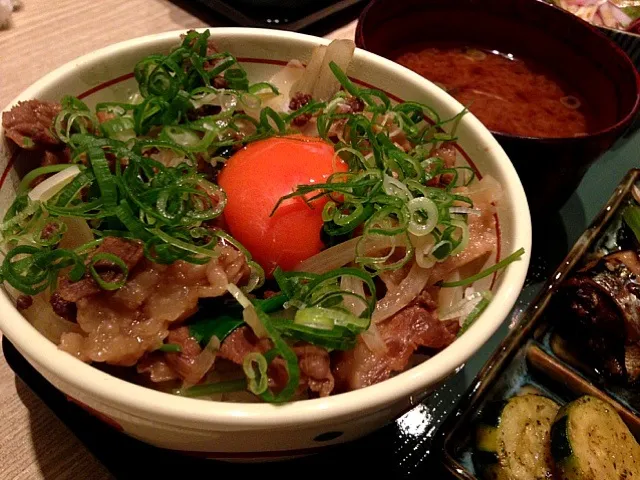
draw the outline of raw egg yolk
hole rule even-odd
[[[300,262],[320,252],[324,246],[320,236],[323,226],[322,211],[327,199],[323,197],[315,200],[308,205],[302,197],[294,197],[283,202],[272,216],[272,211],[280,198],[295,191],[297,186],[316,183],[324,183],[331,174],[337,171],[347,171],[347,166],[339,159],[334,159],[334,147],[323,140],[297,135],[274,137],[250,144],[230,157],[218,178],[218,182],[227,195],[227,204],[223,214],[228,231],[249,250],[253,257],[265,270],[269,277],[278,266],[284,270],[291,270]]]

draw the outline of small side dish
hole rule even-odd
[[[636,0],[550,0],[551,3],[570,12],[593,25],[626,31],[633,33],[640,33],[640,25],[638,21],[640,17],[640,2]]]

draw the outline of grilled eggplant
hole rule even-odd
[[[563,336],[579,347],[585,352],[584,359],[606,375],[622,383],[632,384],[640,381],[640,260],[636,251],[621,251],[603,257],[587,266],[565,282],[554,300],[554,308]]]

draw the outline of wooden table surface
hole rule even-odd
[[[25,88],[53,69],[79,56],[113,43],[153,33],[211,25],[223,25],[227,23],[223,18],[208,18],[204,21],[166,0],[23,0],[23,7],[14,13],[10,27],[0,31],[0,109],[6,105]],[[98,480],[113,478],[108,472],[78,440],[29,389],[25,384],[15,377],[4,358],[0,355],[0,479],[48,479]],[[353,21],[326,36],[333,38],[353,38],[354,26]]]

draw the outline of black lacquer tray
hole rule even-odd
[[[198,17],[214,17],[219,23],[223,18],[238,26],[268,28],[295,31],[302,31],[319,34],[326,32],[345,24],[350,20],[355,19],[368,0],[171,0]]]

